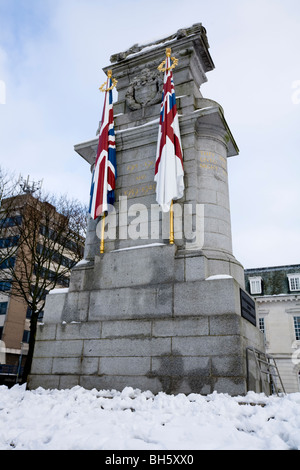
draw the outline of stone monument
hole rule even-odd
[[[156,42],[135,47],[111,57],[111,64],[102,70],[112,69],[117,85],[118,98],[114,105],[117,158],[116,204],[107,219],[105,253],[99,254],[100,236],[99,221],[90,219],[83,261],[73,268],[68,291],[55,291],[47,296],[44,323],[38,330],[29,387],[68,388],[77,385],[89,388],[122,390],[126,386],[157,392],[207,394],[215,391],[243,395],[249,390],[260,391],[255,370],[245,359],[248,345],[263,350],[263,337],[256,325],[255,305],[244,289],[244,268],[233,256],[227,169],[227,159],[238,154],[238,148],[226,121],[222,107],[213,100],[203,98],[200,88],[207,79],[206,74],[214,69],[205,28],[199,23]],[[164,58],[167,46],[178,60],[178,65],[173,71],[184,163],[185,181],[185,196],[174,204],[175,244],[170,244],[168,239],[169,221],[156,205],[154,175],[163,75],[157,68]],[[75,146],[75,150],[93,168],[98,142],[97,137]]]

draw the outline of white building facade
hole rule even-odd
[[[291,393],[300,392],[300,265],[284,266],[245,270],[245,282],[247,291],[255,298],[257,315],[258,326],[265,336],[265,340],[266,352],[274,357],[286,392]]]

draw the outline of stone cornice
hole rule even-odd
[[[211,70],[215,67],[208,51],[209,45],[205,28],[204,28],[200,22],[190,27],[181,29],[175,33],[162,39],[157,40],[143,45],[136,44],[127,50],[113,55],[111,56],[110,60],[112,64],[120,63],[128,58],[128,57],[133,58],[137,55],[148,53],[154,50],[164,48],[168,45],[176,46],[177,41],[180,40],[181,43],[191,39],[201,39],[201,57],[205,65],[207,71]]]
[[[198,131],[205,134],[211,135],[212,130],[222,137],[228,149],[228,156],[233,156],[238,154],[239,150],[227,124],[221,106],[212,101],[212,106],[209,106],[195,110],[194,112],[179,116],[179,120],[182,138],[186,133],[193,132],[196,125]],[[134,133],[138,145],[141,145],[141,139],[144,140],[146,132],[147,140],[151,139],[155,141],[157,137],[159,118],[157,118],[145,123],[141,125],[134,125],[134,123],[127,128],[118,130],[116,126],[116,137],[117,149],[121,149],[128,139],[131,141]],[[94,163],[99,138],[95,137],[94,139],[75,145],[74,150],[91,165]]]
[[[257,297],[253,296],[258,304],[263,303],[285,302],[289,302],[300,301],[300,296],[298,295],[284,294],[281,294],[277,295],[269,295]]]

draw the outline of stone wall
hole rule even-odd
[[[204,272],[198,264],[197,269],[192,269],[191,258],[176,257],[176,246],[152,246],[114,253],[108,253],[96,258],[95,263],[87,269],[80,266],[74,270],[69,292],[48,295],[45,324],[39,327],[29,387],[62,388],[78,385],[88,388],[121,389],[126,386],[157,392],[161,390],[170,393],[210,393],[214,390],[234,394],[244,394],[247,390],[247,376],[245,355],[248,344],[262,349],[262,337],[256,328],[240,315],[240,286],[231,276],[215,276],[205,279]],[[119,273],[116,283],[114,273]],[[136,260],[134,268],[131,261]]]

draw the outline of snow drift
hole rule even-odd
[[[231,397],[225,394],[214,393],[208,396],[196,394],[184,395],[169,395],[162,393],[155,395],[148,391],[144,392],[127,387],[121,392],[113,390],[87,390],[78,386],[68,390],[46,390],[39,388],[33,391],[26,390],[25,386],[16,385],[10,389],[4,386],[0,386],[0,449],[33,450],[225,450],[300,450],[300,393],[292,394],[279,397],[249,392],[245,397]]]

